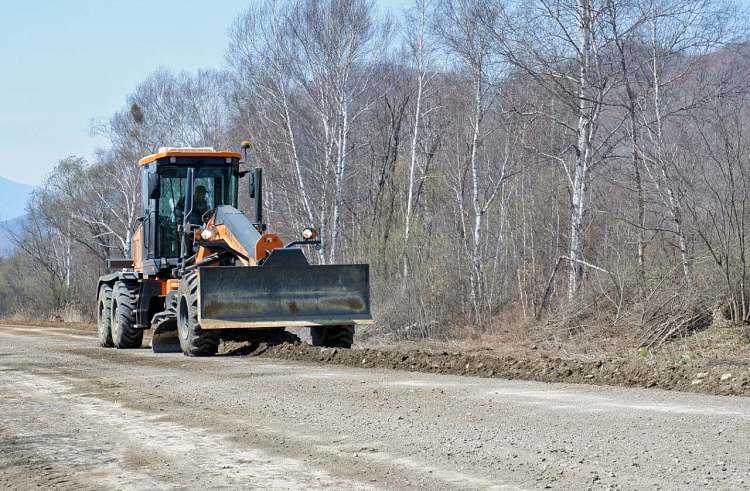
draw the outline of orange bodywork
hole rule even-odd
[[[207,241],[212,242],[223,242],[231,249],[237,253],[237,259],[241,262],[243,266],[256,266],[258,261],[267,257],[273,249],[285,247],[283,243],[276,234],[263,234],[257,242],[255,246],[254,257],[245,249],[241,243],[232,233],[230,229],[223,224],[214,225],[214,219],[212,216],[203,229],[213,230],[217,233]],[[206,247],[200,247],[196,257],[196,262],[199,262],[210,256],[211,252]],[[201,240],[199,232],[196,232],[196,239]]]
[[[168,279],[161,282],[162,295],[165,296],[171,291],[176,291],[179,287],[179,279]]]
[[[273,249],[285,247],[282,242],[277,235],[273,234],[263,234],[256,244],[255,249],[255,255],[256,261],[267,257]]]
[[[217,232],[216,236],[210,240],[211,242],[218,241],[222,241],[233,250],[239,253],[238,259],[241,261],[244,266],[254,266],[258,263],[250,256],[250,251],[245,250],[241,243],[235,237],[229,229],[224,224],[220,224],[215,227]],[[211,224],[214,218],[208,223]]]

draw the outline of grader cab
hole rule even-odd
[[[276,234],[268,233],[262,217],[262,173],[260,168],[240,171],[242,154],[232,152],[219,152],[209,148],[162,148],[159,152],[140,160],[142,214],[132,242],[132,258],[108,259],[108,267],[118,270],[99,279],[97,301],[99,342],[104,347],[139,348],[142,344],[144,330],[153,329],[152,347],[155,352],[181,352],[189,356],[210,356],[216,354],[222,331],[230,329],[280,329],[293,326],[310,327],[314,345],[349,348],[353,344],[354,326],[372,323],[369,295],[369,270],[367,265],[310,265],[301,247],[319,247],[315,229],[304,229],[301,240],[284,244]],[[246,178],[254,209],[252,222],[238,208],[238,182]]]

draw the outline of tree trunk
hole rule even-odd
[[[413,196],[415,167],[416,167],[417,151],[422,95],[424,78],[424,74],[420,72],[416,103],[414,130],[412,140],[410,165],[409,172],[407,196],[407,207],[405,220],[404,243],[404,252],[403,277],[406,279],[408,275],[408,259],[407,255],[410,232]]]
[[[472,140],[470,156],[470,164],[472,179],[472,194],[475,217],[473,236],[472,263],[474,280],[472,284],[473,288],[471,294],[472,301],[477,321],[480,321],[480,310],[479,305],[482,299],[483,283],[483,275],[481,259],[481,231],[484,213],[480,204],[478,176],[476,158],[479,139],[480,124],[482,115],[481,86],[481,66],[476,76],[477,77],[475,91],[475,109]]]
[[[580,71],[579,102],[579,118],[577,130],[577,150],[572,193],[571,236],[569,251],[570,263],[568,298],[572,300],[578,291],[583,274],[583,268],[581,264],[583,248],[585,239],[586,193],[588,174],[588,163],[591,156],[590,137],[592,112],[592,100],[589,94],[589,74],[591,50],[591,17],[592,13],[591,0],[578,0],[579,54]]]

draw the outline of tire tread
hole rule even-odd
[[[215,330],[203,330],[198,322],[198,278],[196,272],[191,272],[184,276],[180,282],[181,298],[185,297],[188,311],[187,340],[183,336],[182,330],[185,326],[177,327],[180,332],[180,342],[183,352],[186,356],[197,357],[212,356],[217,353],[220,339],[220,332]],[[178,326],[181,321],[180,316],[178,311]]]
[[[143,338],[143,330],[134,328],[135,320],[135,312],[139,290],[137,284],[121,281],[117,281],[114,286],[113,295],[118,307],[117,314],[113,313],[113,321],[118,323],[118,329],[112,331],[112,337],[114,345],[119,349],[132,349],[141,347]]]
[[[101,347],[108,348],[114,347],[114,343],[112,338],[111,325],[112,318],[111,313],[113,290],[111,285],[107,284],[103,284],[100,288],[97,297],[97,330],[99,342]]]

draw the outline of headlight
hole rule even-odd
[[[317,233],[315,229],[311,228],[305,228],[302,232],[302,238],[306,240],[310,240],[316,237]]]
[[[216,229],[212,227],[208,228],[206,228],[202,230],[200,235],[203,240],[209,240],[215,237],[218,233]]]

